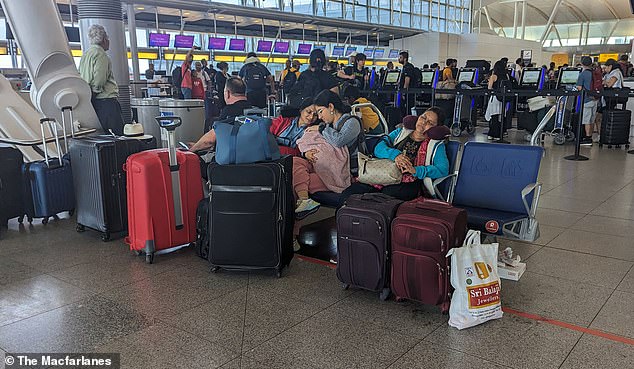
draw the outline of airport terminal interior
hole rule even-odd
[[[307,369],[396,368],[634,369],[634,146],[634,65],[634,1],[619,0],[187,0],[0,0],[0,203],[0,368],[288,368]]]

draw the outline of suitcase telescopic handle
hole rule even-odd
[[[180,117],[176,116],[158,116],[160,117],[155,117],[155,119],[160,127],[165,129],[169,131],[173,131],[182,124],[182,120]]]
[[[56,121],[54,118],[46,117],[40,118],[42,140],[43,148],[45,156],[45,161],[48,167],[49,165],[49,157],[48,148],[46,140],[46,136],[44,126],[46,123],[50,132],[54,137],[57,150],[58,150],[58,155],[59,165],[63,166],[62,156],[61,145],[59,141],[59,137],[57,131],[57,127],[52,127]]]

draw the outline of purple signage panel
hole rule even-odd
[[[149,46],[152,47],[168,47],[170,42],[170,34],[154,33],[150,33],[149,36]]]
[[[174,41],[174,47],[177,48],[192,48],[194,40],[194,36],[180,35],[176,35]]]

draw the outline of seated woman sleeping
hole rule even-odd
[[[431,149],[432,136],[436,139],[445,137],[445,133],[438,134],[437,130],[445,131],[447,127],[437,127],[438,123],[444,121],[444,112],[437,107],[431,107],[418,118],[414,127],[405,127],[396,129],[378,143],[374,151],[375,157],[394,161],[403,174],[401,183],[381,187],[373,186],[356,182],[343,192],[345,198],[352,194],[372,192],[381,192],[404,201],[408,201],[418,197],[423,186],[423,180],[427,178],[431,180],[447,176],[449,169],[449,163],[444,143],[435,141]]]
[[[291,113],[297,117],[288,117],[283,114],[273,119],[270,129],[271,133],[276,137],[281,155],[301,156],[301,152],[297,147],[297,140],[302,137],[306,128],[313,125],[317,120],[317,115],[314,108],[312,98],[306,98],[300,103],[299,110]]]

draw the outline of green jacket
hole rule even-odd
[[[90,86],[94,97],[99,99],[114,98],[118,98],[118,88],[113,75],[111,62],[104,49],[98,45],[91,45],[89,49],[82,56],[79,67],[79,72],[81,76]]]

